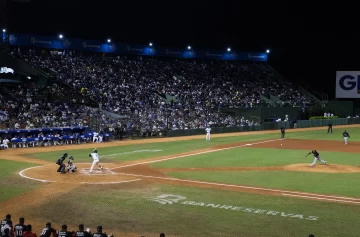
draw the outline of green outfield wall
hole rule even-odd
[[[272,130],[280,129],[282,127],[289,129],[294,129],[294,123],[290,122],[266,122],[260,125],[249,126],[237,127],[212,127],[212,134],[226,133],[241,132],[253,131]],[[326,126],[331,123],[334,126],[339,125],[343,125],[360,124],[360,118],[341,118],[337,119],[333,119],[311,120],[297,120],[297,128],[302,128],[317,127]],[[200,135],[205,133],[205,129],[190,129],[186,130],[174,130],[168,131],[167,135],[168,137],[187,136],[196,135]]]

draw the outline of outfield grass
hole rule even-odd
[[[34,164],[18,162],[14,161],[4,160],[0,160],[0,202],[10,199],[23,194],[27,192],[31,191],[36,187],[38,183],[33,182],[29,180],[26,180],[20,177],[17,172],[30,167],[35,166]]]
[[[109,229],[132,233],[142,233],[146,236],[157,236],[161,232],[165,232],[169,236],[196,236],[200,237],[221,236],[265,236],[274,237],[281,236],[304,237],[311,233],[317,236],[359,236],[360,228],[358,221],[360,206],[356,205],[309,200],[302,199],[218,190],[217,189],[170,185],[141,181],[127,184],[107,185],[80,185],[68,192],[61,193],[61,197],[49,195],[42,205],[29,207],[24,202],[24,212],[32,214],[25,217],[30,220],[35,219],[41,223],[53,222],[57,229],[64,223],[75,225],[82,223],[93,229],[99,225],[103,225],[105,231]],[[170,177],[232,184],[236,184],[344,196],[360,197],[360,173],[321,173],[277,171],[180,171],[167,173]],[[154,168],[196,168],[281,166],[300,163],[312,163],[313,157],[305,158],[307,151],[269,148],[253,148],[243,147],[150,164]],[[254,135],[214,138],[207,144],[204,139],[102,148],[98,150],[102,162],[115,162],[135,160],[170,155],[238,142],[279,139],[279,133],[274,134]],[[37,165],[6,160],[0,160],[0,202],[13,198],[35,188],[47,185],[19,177],[18,172],[23,169]],[[328,129],[324,126],[323,130],[287,133],[286,138],[321,140],[341,140],[342,129],[334,128],[334,134],[325,134]],[[62,153],[67,152],[75,157],[75,162],[90,162],[88,155],[93,149],[83,149],[31,154],[26,156],[49,161],[55,161]],[[326,152],[321,151],[322,158],[333,164],[360,166],[360,159],[356,153]],[[183,195],[186,199],[176,203],[164,205],[148,199],[163,194]],[[349,132],[352,137],[350,141],[360,141],[360,128],[350,128]],[[163,150],[159,152],[141,152],[129,153],[141,150]],[[207,204],[220,205],[215,208]],[[72,178],[70,173],[66,178]],[[319,217],[313,220],[312,216]]]
[[[128,161],[169,155],[187,152],[195,150],[199,150],[218,145],[222,145],[230,143],[250,141],[265,140],[275,139],[279,138],[279,134],[264,134],[260,135],[237,136],[229,137],[215,138],[210,142],[206,143],[203,139],[190,140],[171,142],[133,145],[101,148],[98,149],[99,154],[102,162],[123,161]],[[56,161],[62,154],[66,152],[75,157],[76,162],[89,162],[90,158],[87,155],[92,152],[92,149],[80,149],[78,150],[67,150],[52,152],[48,152],[32,154],[27,154],[24,156],[50,161]],[[145,152],[129,153],[141,150],[162,150],[158,152]]]

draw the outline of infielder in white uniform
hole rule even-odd
[[[206,133],[206,141],[210,141],[210,136],[211,128],[209,127],[205,129]]]
[[[103,168],[99,163],[99,157],[96,149],[94,149],[94,150],[90,155],[89,153],[89,157],[92,157],[93,158],[93,162],[91,167],[90,169],[90,173],[92,173],[92,171],[95,165],[97,164],[100,169],[103,170]]]

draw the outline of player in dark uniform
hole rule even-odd
[[[314,162],[310,165],[309,166],[309,167],[313,167],[317,162],[318,161],[319,161],[325,164],[326,165],[327,165],[327,161],[322,160],[320,157],[320,155],[317,150],[313,150],[307,154],[306,157],[311,154],[315,155],[314,156]]]
[[[281,139],[284,139],[285,137],[285,127],[281,127],[280,132],[281,130]]]
[[[85,231],[84,230],[84,225],[82,224],[79,225],[79,230],[75,232],[76,233],[72,236],[77,237],[89,237],[91,236],[89,232]]]
[[[106,234],[102,232],[102,226],[98,226],[97,228],[97,232],[93,234],[93,237],[107,237],[107,235]]]
[[[349,144],[348,143],[348,138],[350,138],[350,137],[349,133],[345,130],[342,135],[344,140],[345,145]]]
[[[330,133],[328,132],[332,133],[332,124],[330,122],[328,125],[328,129],[327,133]]]
[[[7,221],[10,221],[10,225],[9,225],[12,229],[13,225],[13,224],[11,220],[11,215],[9,214],[7,214],[5,219],[1,221],[1,224],[0,229],[5,225],[9,222]]]
[[[42,231],[40,235],[40,237],[51,237],[51,235],[52,233],[55,237],[56,235],[56,230],[51,227],[51,223],[46,223],[46,225],[44,229]]]
[[[62,228],[59,232],[58,230],[57,237],[72,237],[72,233],[68,231],[67,230],[67,225],[63,224],[65,225],[62,225]]]
[[[67,173],[66,172],[66,164],[65,166],[64,162],[68,155],[67,153],[63,153],[65,154],[59,158],[56,163],[58,166],[59,164],[59,167],[57,171],[57,172],[61,172],[63,174]]]
[[[25,221],[24,218],[19,218],[19,223],[14,226],[14,232],[16,237],[23,237],[23,235],[26,230],[26,226],[24,224]]]

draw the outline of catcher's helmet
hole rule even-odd
[[[73,156],[70,156],[69,158],[70,160],[74,160]]]

